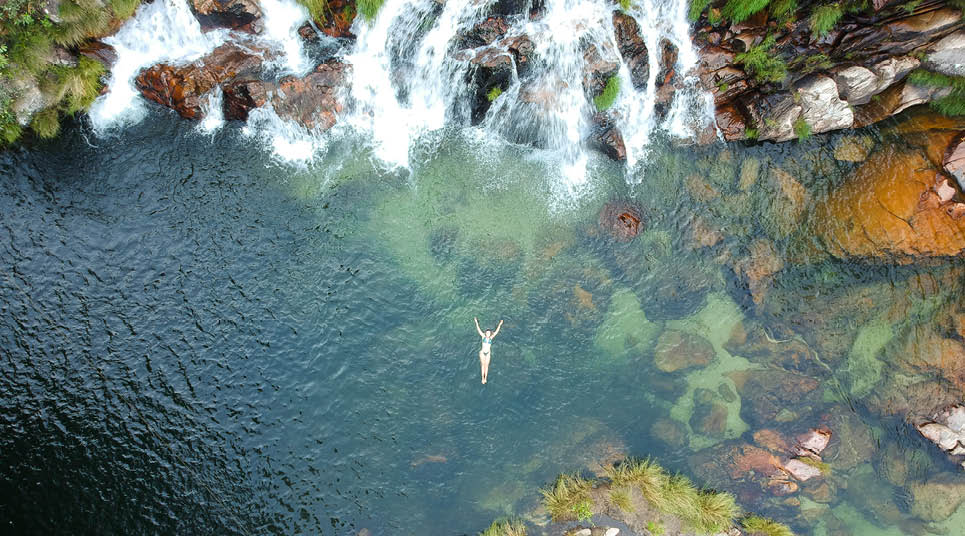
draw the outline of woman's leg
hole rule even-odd
[[[489,363],[490,363],[491,354],[485,353],[480,350],[479,358],[480,356],[481,370],[481,381],[484,385],[487,381]]]

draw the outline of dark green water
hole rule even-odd
[[[664,465],[738,494],[745,506],[794,524],[802,533],[905,534],[923,526],[910,516],[906,490],[881,476],[879,451],[910,460],[907,483],[955,469],[907,426],[869,401],[882,373],[865,378],[862,355],[886,361],[895,334],[932,322],[934,311],[957,299],[960,263],[946,260],[918,268],[831,260],[773,201],[766,186],[738,190],[737,175],[748,156],[792,172],[815,200],[856,166],[831,159],[832,137],[795,145],[699,149],[655,143],[647,172],[630,175],[605,160],[594,164],[577,197],[564,191],[547,165],[521,149],[488,147],[449,133],[419,152],[412,174],[381,171],[348,139],[308,170],[278,165],[231,126],[209,139],[165,113],[110,139],[89,139],[76,127],[56,141],[2,154],[0,269],[0,521],[15,534],[353,534],[365,526],[377,534],[472,534],[504,514],[526,515],[539,503],[537,490],[559,474],[623,455],[655,455]],[[842,423],[834,433],[866,438],[867,455],[830,477],[837,492],[818,522],[805,522],[799,508],[698,469],[693,453],[772,427],[792,436],[821,422]],[[735,372],[778,366],[817,380],[821,386],[807,399],[784,402],[786,413],[768,423],[743,408]],[[721,255],[739,254],[766,237],[785,265],[759,307]],[[701,335],[714,346],[711,364],[671,375],[653,367],[654,341],[667,329]],[[780,356],[740,356],[727,349],[733,328],[740,323],[779,339],[798,338],[811,348],[840,350],[793,363]],[[681,444],[668,444],[652,428],[659,418],[687,425],[703,388],[728,409],[724,429],[713,437],[688,430]],[[626,245],[604,238],[596,222],[604,202],[627,199],[642,207],[647,230]],[[507,321],[493,348],[489,385],[480,385],[473,315],[488,326]],[[694,247],[695,217],[725,229],[725,240],[713,247]],[[701,201],[683,183],[696,172],[723,194]],[[854,295],[876,303],[856,316]],[[921,281],[953,282],[938,291]],[[908,315],[885,315],[896,307],[907,307]],[[841,344],[823,341],[830,330]]]

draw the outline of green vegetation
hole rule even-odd
[[[610,495],[611,500],[621,511],[628,512],[634,511],[634,508],[626,489],[618,488],[611,488]]]
[[[661,536],[664,534],[665,530],[664,526],[660,522],[648,521],[646,529],[650,532],[652,536]]]
[[[608,476],[615,486],[635,486],[654,507],[663,512],[679,517],[699,532],[714,533],[730,527],[741,513],[734,497],[730,494],[698,489],[690,480],[681,475],[671,475],[649,458],[642,460],[630,459],[608,470]]]
[[[913,13],[917,8],[920,4],[922,0],[912,0],[900,6],[908,13]]]
[[[965,115],[965,77],[950,76],[922,69],[918,69],[908,76],[908,81],[913,84],[921,86],[941,88],[950,88],[951,92],[949,95],[942,97],[931,102],[930,106],[939,113],[948,116]]]
[[[796,0],[776,0],[770,4],[770,13],[772,17],[783,23],[791,20],[798,6]]]
[[[800,462],[804,463],[817,469],[824,475],[831,475],[831,466],[824,462],[813,459],[809,457],[804,456],[797,458]]]
[[[491,102],[495,101],[503,92],[502,88],[498,86],[494,86],[494,87],[490,89],[486,96],[488,101]]]
[[[830,30],[839,20],[843,14],[843,10],[839,2],[816,7],[812,13],[810,19],[810,26],[812,31],[815,35],[822,36],[826,35]]]
[[[40,102],[42,107],[29,117],[29,128],[37,137],[46,138],[56,136],[59,131],[59,120],[64,115],[72,115],[87,109],[99,93],[105,69],[100,62],[81,56],[73,59],[74,54],[65,54],[92,37],[103,35],[111,29],[112,21],[129,17],[135,12],[141,0],[109,0],[105,3],[100,0],[65,0],[59,3],[59,22],[55,23],[48,19],[41,10],[25,0],[11,0],[0,7],[0,136],[4,143],[12,143],[20,137],[23,127],[19,123],[14,107],[22,92],[30,92],[34,102]]]
[[[744,528],[749,534],[749,536],[795,536],[792,530],[785,525],[774,521],[757,516],[750,516],[742,520],[742,524]]]
[[[811,136],[812,131],[811,127],[803,117],[799,117],[799,118],[795,120],[792,126],[795,134],[799,141],[803,141],[807,139]]]
[[[549,489],[539,490],[543,496],[544,505],[554,521],[569,520],[575,519],[576,507],[582,503],[587,503],[591,507],[589,492],[592,487],[592,482],[577,475],[564,474],[559,476],[553,486]]]
[[[789,62],[789,67],[802,74],[809,74],[818,71],[829,69],[833,66],[833,62],[831,61],[830,57],[822,53],[818,53],[810,56],[800,56]]]
[[[583,522],[591,519],[593,515],[592,510],[592,504],[589,500],[585,500],[580,502],[573,506],[573,512],[577,520]]]
[[[362,15],[366,20],[370,21],[374,20],[383,4],[385,0],[357,0],[357,7],[358,13]]]
[[[745,52],[735,56],[735,61],[743,65],[744,69],[759,82],[778,82],[783,81],[787,74],[787,67],[784,61],[772,52],[776,42],[775,36],[771,35],[766,38],[758,45]]]
[[[741,22],[768,6],[770,0],[728,0],[721,10],[724,17],[732,22],[737,23]]]
[[[619,0],[619,2],[620,6],[623,11],[628,11],[631,7],[631,0]]]
[[[759,136],[759,130],[755,128],[747,128],[745,131],[745,139],[752,140],[757,140]]]
[[[480,536],[526,536],[526,529],[520,520],[496,520],[487,529],[480,534]]]
[[[690,0],[690,3],[688,13],[688,17],[690,21],[695,21],[699,18],[701,14],[707,7],[710,3],[710,0]]]
[[[324,21],[328,20],[329,9],[327,0],[298,0],[296,1],[307,9],[312,19],[316,21]]]
[[[620,90],[620,80],[618,76],[614,75],[607,80],[606,85],[602,93],[594,98],[594,104],[598,111],[603,111],[608,109],[613,105]]]

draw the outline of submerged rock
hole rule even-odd
[[[626,148],[622,133],[604,113],[598,113],[593,116],[592,121],[594,125],[588,141],[589,146],[601,152],[613,160],[620,162],[626,162]]]
[[[624,201],[613,201],[605,204],[598,216],[598,226],[605,235],[619,242],[628,242],[634,239],[643,228],[643,214],[641,208],[632,202]]]
[[[790,421],[798,419],[811,411],[809,398],[819,398],[820,393],[815,393],[819,385],[818,381],[809,377],[780,370],[751,370],[744,373],[745,377],[738,384],[742,401],[741,416],[750,424],[758,426],[767,426],[776,421]]]
[[[965,501],[965,482],[957,475],[945,473],[935,477],[929,478],[927,482],[912,484],[909,488],[911,499],[911,514],[923,520],[930,522],[940,522],[952,515]]]
[[[922,436],[936,444],[941,450],[955,457],[956,461],[965,460],[965,406],[954,405],[936,414],[932,415],[930,419],[919,419],[916,428]],[[962,467],[965,468],[965,462]]]
[[[670,373],[694,367],[701,367],[707,365],[717,356],[711,343],[699,335],[675,330],[666,330],[658,339],[654,357],[655,366],[661,371]]]

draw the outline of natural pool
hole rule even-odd
[[[942,319],[960,306],[962,262],[944,259],[903,266],[886,261],[837,261],[813,232],[816,205],[861,164],[833,158],[844,136],[821,136],[799,144],[694,148],[656,140],[644,169],[630,173],[606,160],[591,162],[586,182],[571,193],[531,150],[481,142],[470,132],[447,132],[415,149],[413,172],[381,170],[351,138],[334,144],[322,161],[305,170],[274,163],[235,127],[207,136],[165,113],[157,113],[113,139],[95,139],[76,126],[56,141],[3,153],[0,345],[3,350],[0,516],[18,533],[235,533],[408,534],[475,533],[503,514],[528,515],[538,503],[538,490],[561,472],[598,467],[627,455],[650,456],[700,482],[735,492],[744,506],[791,524],[802,534],[912,534],[964,526],[960,515],[930,528],[911,514],[910,487],[926,478],[962,478],[890,405],[889,392],[920,378],[897,360],[924,349],[934,326],[952,338]],[[792,497],[776,497],[750,479],[729,477],[734,453],[764,428],[792,436],[822,423],[834,431],[829,474]],[[603,205],[614,200],[632,203],[643,213],[644,230],[630,243],[610,239],[597,220]],[[504,318],[487,385],[480,385],[474,315],[487,327]],[[858,141],[874,154],[904,144],[885,128]]]

